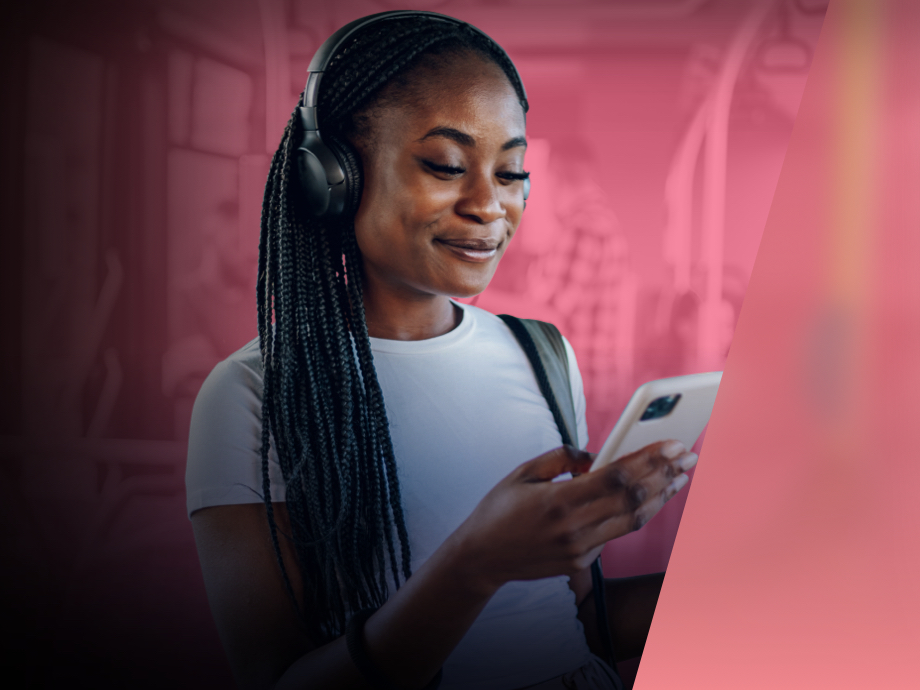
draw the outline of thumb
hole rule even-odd
[[[589,453],[564,444],[525,463],[520,466],[520,471],[524,481],[532,482],[549,481],[562,474],[569,472],[576,474],[588,471],[593,461],[593,456]]]

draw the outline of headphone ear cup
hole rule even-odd
[[[295,196],[299,210],[308,216],[319,217],[328,214],[332,192],[328,181],[329,167],[339,165],[333,155],[313,131],[305,134],[296,154],[296,167],[300,193]]]
[[[331,135],[324,138],[326,144],[339,163],[344,174],[344,183],[332,188],[335,195],[341,195],[341,210],[338,215],[344,218],[353,218],[357,212],[363,188],[363,179],[360,159],[354,148],[349,143]]]

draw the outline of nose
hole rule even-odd
[[[489,172],[468,173],[462,187],[461,196],[455,207],[458,214],[481,224],[486,225],[505,217],[507,213],[503,199],[503,188],[499,181]]]

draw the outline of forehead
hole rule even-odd
[[[524,112],[514,88],[501,68],[493,62],[475,54],[464,55],[424,62],[408,75],[401,93],[395,97],[384,99],[385,105],[378,114],[386,123],[381,133],[411,135],[420,131],[423,133],[434,127],[452,127],[476,137],[495,136],[507,139],[524,134],[525,124]]]

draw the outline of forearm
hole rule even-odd
[[[497,589],[494,584],[486,584],[467,570],[459,547],[449,539],[372,617],[367,622],[364,628],[365,647],[376,668],[397,687],[423,688],[433,677],[462,638]],[[276,690],[311,688],[368,687],[351,660],[344,637],[339,638],[303,656],[290,666],[276,685]]]

